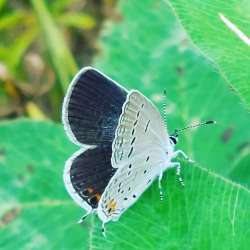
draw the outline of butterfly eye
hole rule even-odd
[[[169,137],[171,144],[176,145],[178,141],[178,137],[176,136],[169,136]]]

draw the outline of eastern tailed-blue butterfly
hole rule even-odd
[[[82,147],[66,162],[64,173],[64,182],[67,190],[74,200],[89,213],[96,211],[103,224],[111,220],[118,220],[122,213],[133,204],[158,176],[161,196],[161,180],[163,172],[169,168],[176,167],[181,183],[180,170],[180,163],[171,161],[179,154],[188,159],[184,151],[174,149],[178,139],[178,130],[172,135],[168,134],[167,129],[160,114],[152,102],[137,90],[128,91],[108,77],[94,68],[86,67],[77,74],[71,83],[63,103],[62,118],[66,132],[72,142]],[[209,121],[202,124],[209,124],[215,122]]]

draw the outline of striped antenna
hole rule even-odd
[[[163,97],[164,97],[162,106],[163,110],[163,118],[165,125],[167,121],[166,118],[167,118],[166,115],[167,117],[166,112],[167,98],[166,90],[164,89],[163,93]]]
[[[174,135],[177,136],[178,136],[179,133],[187,129],[189,129],[202,126],[212,124],[216,124],[216,121],[212,120],[210,120],[208,121],[192,125],[187,126],[181,129],[176,129]]]

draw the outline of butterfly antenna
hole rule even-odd
[[[165,125],[166,123],[166,112],[167,98],[166,90],[163,91],[163,96],[164,96],[162,108],[163,108],[163,118]]]
[[[86,214],[81,217],[77,223],[80,224],[84,222],[84,221],[92,211],[92,210],[86,213]]]
[[[215,124],[216,124],[216,121],[212,120],[210,120],[208,121],[192,125],[190,125],[181,129],[176,129],[174,134],[177,135],[181,132],[187,129],[189,129],[202,126],[206,125]]]

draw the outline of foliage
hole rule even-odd
[[[217,0],[212,2],[200,0],[187,1],[183,0],[170,0],[171,3],[175,11],[191,38],[207,56],[208,56],[217,64],[219,69],[236,92],[243,100],[249,111],[250,105],[250,74],[249,70],[250,66],[250,52],[249,48],[250,44],[250,5],[249,1],[242,0],[236,1],[223,1]]]
[[[120,24],[116,24],[104,31],[101,39],[103,48],[103,54],[96,59],[96,65],[119,82],[129,88],[136,88],[153,100],[162,113],[164,101],[162,90],[166,89],[167,95],[166,101],[167,123],[170,134],[176,129],[199,121],[216,120],[217,126],[187,131],[180,136],[180,143],[177,147],[185,149],[188,155],[204,166],[213,169],[217,172],[238,182],[250,185],[250,174],[246,167],[246,162],[249,162],[249,146],[250,132],[247,125],[250,121],[250,116],[241,104],[240,99],[232,93],[225,83],[223,78],[215,68],[189,41],[184,31],[176,21],[170,8],[164,2],[157,4],[150,0],[143,3],[122,2],[120,7],[123,11],[124,21]],[[126,40],[121,38],[126,34]],[[142,14],[138,17],[138,11]]]
[[[0,46],[0,79],[2,87],[1,91],[0,110],[0,117],[13,116],[19,116],[25,114],[31,117],[37,117],[37,112],[31,113],[27,104],[31,101],[33,106],[36,105],[36,109],[38,113],[45,112],[46,116],[59,120],[58,111],[60,108],[62,98],[66,90],[68,83],[77,70],[75,58],[82,60],[83,51],[85,63],[90,61],[90,57],[96,49],[95,44],[93,41],[98,33],[99,28],[104,16],[103,8],[106,6],[112,6],[112,2],[98,6],[91,2],[84,4],[79,0],[67,1],[69,0],[58,0],[46,2],[42,0],[30,1],[30,5],[25,1],[0,1],[0,33],[1,37]],[[73,56],[71,50],[77,55]],[[96,10],[92,11],[95,6]],[[78,47],[80,42],[81,47]]]
[[[87,235],[87,230],[82,230],[81,226],[76,226],[76,222],[81,215],[82,211],[70,200],[63,185],[62,176],[62,167],[69,154],[76,149],[67,139],[61,126],[55,125],[51,123],[43,123],[21,120],[16,122],[5,122],[1,124],[0,131],[1,140],[0,145],[0,150],[1,154],[0,163],[1,186],[0,191],[1,202],[0,211],[0,249],[75,249],[76,245],[81,250],[86,243]]]
[[[213,119],[217,121],[217,125],[199,129],[186,131],[180,136],[177,148],[185,151],[197,163],[193,164],[181,161],[185,188],[180,187],[174,169],[166,172],[163,179],[164,201],[160,201],[157,183],[153,184],[142,196],[135,205],[124,214],[118,222],[107,223],[107,239],[101,235],[101,222],[94,216],[90,216],[82,226],[75,223],[84,212],[70,198],[63,187],[62,176],[64,162],[77,149],[66,137],[61,126],[48,122],[36,122],[29,120],[23,120],[12,122],[5,122],[0,125],[0,175],[2,180],[0,188],[0,249],[154,249],[249,249],[249,240],[250,172],[248,168],[250,161],[250,132],[248,128],[250,118],[238,95],[231,91],[221,72],[226,72],[211,54],[216,63],[205,57],[189,40],[186,33],[177,20],[171,8],[166,2],[150,0],[140,1],[133,0],[129,1],[121,0],[117,7],[120,18],[106,23],[99,41],[101,52],[94,60],[94,65],[129,89],[136,88],[153,100],[163,115],[163,105],[166,101],[166,121],[169,133],[188,124]],[[58,37],[53,36],[57,16],[70,1],[54,1],[56,3],[46,9],[36,6],[40,24],[47,37],[44,41],[51,57],[54,52],[47,39],[52,39],[58,43]],[[190,29],[192,22],[188,20],[188,26],[180,17],[192,39],[196,42]],[[59,63],[55,61],[49,66],[54,68],[58,78],[60,74],[56,68]],[[205,30],[196,33],[201,37],[208,38]],[[207,17],[199,18],[199,24],[207,23]],[[168,94],[165,101],[162,95],[164,88]],[[234,71],[235,75],[243,76],[242,71]],[[65,88],[64,84],[56,84],[59,89]],[[72,25],[74,17],[70,17],[68,22]],[[34,5],[44,3],[40,1],[33,1]],[[44,22],[54,23],[47,27]],[[178,15],[177,7],[171,1]]]
[[[82,226],[76,223],[82,212],[72,201],[66,193],[62,181],[62,166],[69,155],[77,149],[67,140],[62,127],[51,123],[24,121],[15,122],[4,122],[0,127],[0,135],[2,139],[0,144],[1,156],[0,167],[2,179],[0,193],[1,197],[0,222],[0,249],[87,249],[87,245],[91,249],[178,249],[192,245],[194,249],[217,249],[229,249],[233,245],[237,248],[248,249],[248,239],[250,232],[248,223],[250,199],[250,192],[240,186],[233,183],[195,165],[191,167],[184,163],[184,176],[186,184],[184,190],[179,183],[173,171],[169,172],[168,178],[164,180],[165,198],[161,203],[159,199],[159,191],[157,185],[153,185],[143,196],[136,205],[128,210],[117,223],[110,223],[107,227],[107,240],[102,236],[98,220],[92,217]]]

